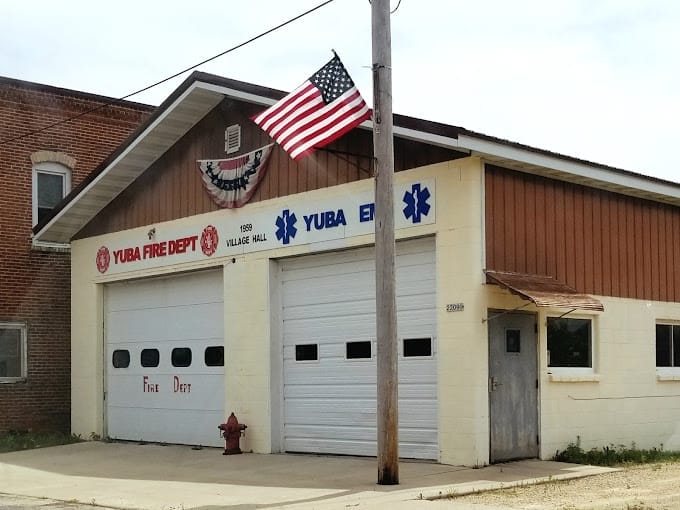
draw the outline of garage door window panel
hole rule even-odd
[[[191,366],[192,360],[192,352],[190,348],[173,348],[171,355],[171,362],[173,367],[187,367]]]
[[[140,356],[141,366],[149,368],[158,367],[160,359],[160,355],[158,349],[143,349]]]
[[[346,360],[372,360],[372,341],[351,341],[346,343]]]
[[[206,366],[211,367],[220,366],[224,366],[224,346],[210,346],[205,349],[204,356],[204,362]]]
[[[130,354],[128,350],[117,349],[113,351],[112,358],[112,364],[114,368],[128,368],[130,363]]]
[[[300,362],[318,362],[319,358],[318,353],[318,344],[296,344],[295,347],[295,361]]]
[[[432,338],[407,338],[403,340],[403,358],[431,358],[433,353],[432,346]]]

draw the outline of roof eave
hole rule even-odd
[[[203,86],[202,82],[194,81],[168,105],[158,110],[132,137],[115,152],[78,187],[71,192],[45,221],[34,228],[34,241],[66,243],[100,211],[126,188],[212,109],[223,99],[223,95]],[[108,190],[104,193],[99,193],[96,199],[92,193],[95,188],[106,184]],[[176,126],[170,126],[169,120],[175,122]],[[113,172],[117,167],[119,172]]]
[[[193,72],[168,98],[148,120],[77,188],[65,198],[45,221],[34,228],[34,240],[63,243],[70,241],[72,237],[206,114],[225,97],[266,106],[271,105],[284,96],[286,92],[199,72]],[[584,161],[473,132],[457,127],[395,114],[394,119],[394,132],[395,136],[455,150],[481,157],[484,161],[517,170],[680,206],[680,185],[674,183]],[[154,132],[186,101],[192,98],[192,93],[212,98],[202,108],[190,109],[189,117],[185,114],[172,136],[160,143],[153,139]],[[109,191],[96,199],[91,195],[89,205],[86,198],[96,186],[106,180],[115,168],[120,168],[118,177],[110,179]],[[136,157],[135,151],[150,137],[151,152],[147,150],[144,157]],[[363,129],[373,129],[372,121],[366,121],[359,126]],[[126,169],[124,163],[127,157],[131,164]]]
[[[458,139],[459,149],[468,150],[470,154],[482,157],[485,161],[508,168],[534,174],[607,190],[618,193],[680,206],[680,184],[645,176],[631,172],[558,155],[508,142],[496,141],[483,135],[460,133]]]

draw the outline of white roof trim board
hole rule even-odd
[[[458,138],[459,147],[469,150],[472,155],[478,155],[485,158],[488,162],[544,176],[605,189],[616,192],[669,203],[680,206],[680,185],[653,179],[640,175],[615,171],[589,164],[538,153],[534,151],[506,145],[496,142],[480,139],[461,133]]]
[[[34,236],[34,242],[42,241],[66,243],[88,222],[120,193],[135,180],[155,161],[163,154],[224,98],[223,94],[206,90],[202,83],[195,82],[169,106],[142,132],[98,175],[75,197],[68,203],[38,232]]]
[[[274,105],[277,99],[201,80],[197,78],[141,132],[86,186],[68,201],[57,214],[34,235],[34,242],[66,243],[108,204],[143,173],[155,161],[169,149],[211,110],[226,97],[264,106]],[[468,153],[480,157],[487,162],[516,170],[680,206],[680,185],[586,162],[555,154],[548,153],[461,129],[456,138],[418,129],[394,125],[395,136]],[[360,128],[372,129],[372,122],[365,121]]]

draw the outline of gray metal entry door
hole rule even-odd
[[[538,405],[536,319],[535,314],[507,313],[489,320],[489,395],[490,417],[490,462],[497,462],[522,458],[534,458],[538,456]],[[489,317],[493,317],[500,312],[489,311]]]

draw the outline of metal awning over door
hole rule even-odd
[[[602,303],[594,297],[579,293],[574,289],[557,281],[553,277],[545,275],[534,275],[510,272],[492,271],[486,271],[487,280],[491,283],[497,284],[524,299],[533,302],[536,306],[575,309],[597,311],[605,311]]]

